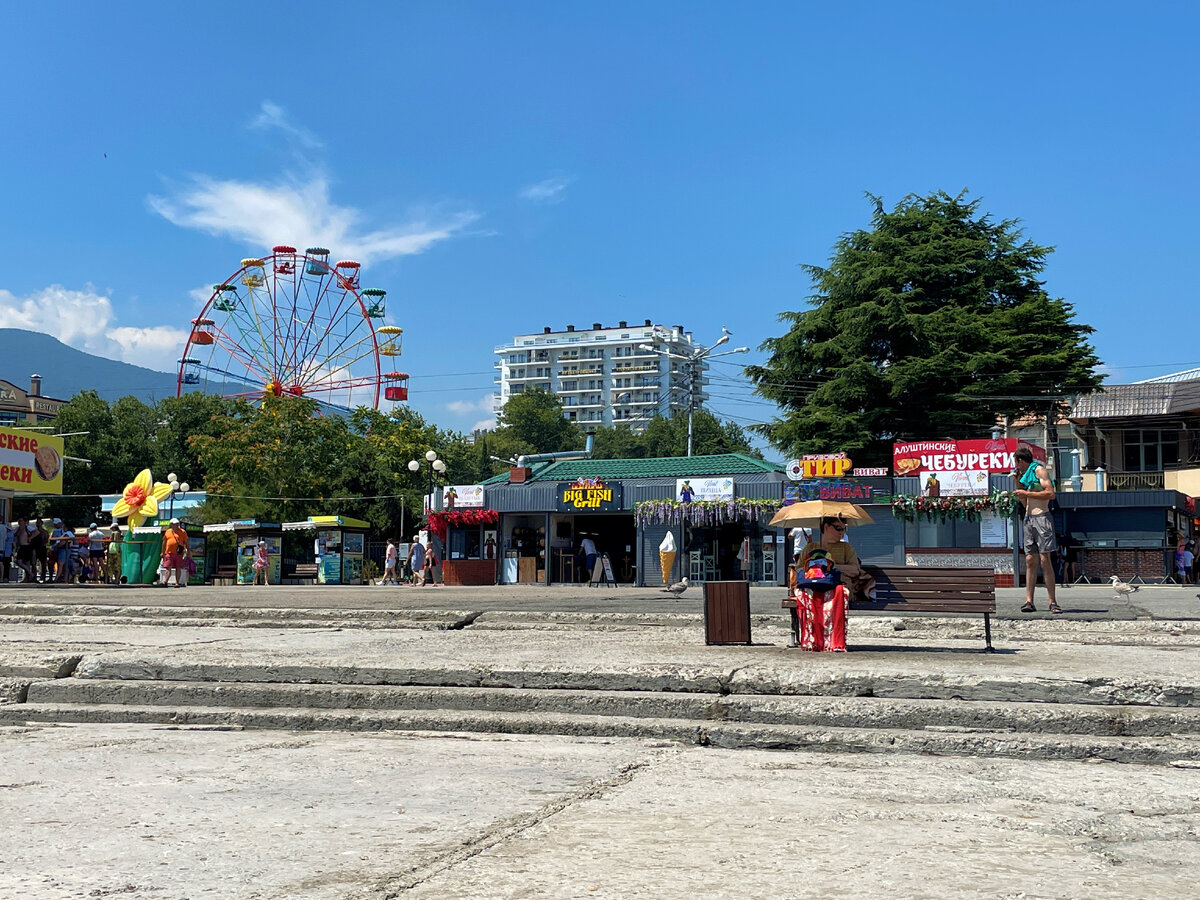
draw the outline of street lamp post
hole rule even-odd
[[[176,498],[182,499],[190,489],[190,485],[186,482],[180,482],[175,473],[168,474],[168,483],[171,490],[169,497],[170,502],[168,518],[174,518],[174,514],[173,509]]]
[[[688,420],[687,447],[687,457],[693,456],[693,415],[696,404],[696,382],[704,361],[722,356],[749,352],[749,347],[740,347],[718,353],[712,352],[722,345],[728,342],[732,333],[722,326],[722,336],[711,346],[698,348],[688,353],[677,353],[649,344],[640,344],[639,349],[657,353],[663,356],[681,361],[687,380]]]
[[[435,472],[440,476],[446,472],[446,465],[444,461],[438,458],[436,451],[430,450],[425,453],[425,459],[429,465],[427,482],[428,488],[426,495],[428,499],[428,505],[425,511],[432,510],[441,504],[435,504],[433,495],[434,477]],[[413,459],[408,462],[407,466],[410,472],[417,473],[421,468],[419,460]]]

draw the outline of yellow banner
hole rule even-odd
[[[64,443],[61,437],[13,428],[0,428],[0,489],[8,489],[20,492],[61,494],[63,489],[63,461]]]

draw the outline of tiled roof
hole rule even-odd
[[[1144,416],[1160,416],[1179,413],[1200,411],[1200,380],[1160,381],[1121,385],[1106,385],[1103,391],[1080,397],[1072,407],[1070,418],[1077,419],[1110,418]]]
[[[556,461],[534,469],[532,481],[566,481],[581,477],[594,477],[612,479],[702,477],[711,476],[783,472],[781,467],[744,454],[720,454],[704,456],[633,459],[581,459]],[[508,475],[502,475],[485,482],[491,484],[508,482]]]

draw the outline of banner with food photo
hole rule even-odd
[[[62,437],[13,428],[0,428],[0,488],[20,492],[56,494],[62,494],[64,441]]]
[[[988,495],[989,491],[989,476],[993,474],[1012,474],[1016,465],[1014,455],[1019,445],[1029,446],[1035,460],[1045,463],[1046,455],[1044,448],[1014,438],[926,441],[895,443],[893,447],[893,471],[896,477],[916,477],[920,479],[922,495],[931,497]]]

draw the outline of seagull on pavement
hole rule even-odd
[[[674,583],[663,589],[663,592],[671,593],[677,597],[681,595],[688,588],[689,584],[687,577],[683,577],[680,582]]]
[[[1111,578],[1112,587],[1115,593],[1113,599],[1121,599],[1122,597],[1138,591],[1140,587],[1136,585],[1131,585],[1120,580],[1117,575],[1112,575]]]

